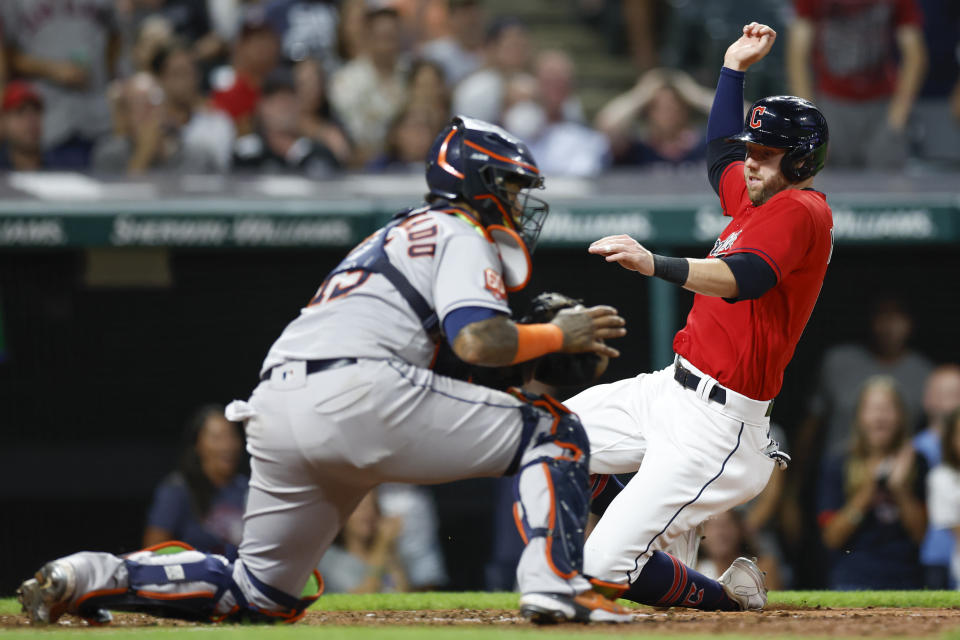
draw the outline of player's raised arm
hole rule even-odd
[[[754,22],[744,26],[742,35],[727,48],[707,126],[707,164],[710,183],[716,192],[720,194],[720,182],[725,170],[731,163],[742,160],[745,155],[744,143],[730,141],[726,139],[740,132],[743,121],[743,86],[745,71],[769,52],[776,38],[776,32],[768,26]]]

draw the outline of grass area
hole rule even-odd
[[[515,609],[518,605],[519,594],[507,592],[429,592],[423,593],[379,594],[364,595],[332,594],[321,597],[311,608],[332,611],[363,610],[419,610],[442,609]],[[769,595],[769,608],[776,608],[777,604],[808,607],[857,608],[867,607],[941,607],[960,608],[960,591],[867,591],[845,592],[821,591],[772,591]],[[0,614],[13,614],[19,612],[19,605],[14,598],[0,599]]]
[[[905,607],[956,608],[960,607],[960,591],[853,591],[847,592],[825,591],[771,591],[768,597],[769,602],[768,607],[775,608],[777,604],[811,607],[853,608],[872,607]]]
[[[454,638],[458,640],[492,640],[492,633],[496,633],[496,640],[535,640],[547,632],[550,638],[585,640],[609,640],[613,638],[656,640],[705,639],[704,635],[651,634],[649,629],[620,629],[612,635],[609,627],[558,628],[512,627],[387,626],[379,627],[345,627],[325,626],[322,630],[323,640],[401,640]],[[359,610],[491,609],[516,609],[519,595],[515,593],[460,592],[448,593],[430,593],[355,595],[333,594],[321,598],[313,608],[333,611]],[[876,592],[781,591],[770,593],[770,607],[781,605],[844,608],[873,607],[941,607],[960,608],[960,591],[894,591]],[[171,640],[171,634],[202,634],[202,640],[312,640],[322,633],[314,626],[252,626],[220,625],[176,628],[107,628],[94,631],[115,640]],[[45,640],[79,640],[81,634],[92,632],[87,628],[65,628],[61,626],[48,629],[3,629],[0,635],[4,640],[41,637]],[[0,615],[19,613],[19,604],[12,598],[0,599]],[[959,631],[939,635],[940,640],[960,640]],[[742,638],[743,634],[711,634],[711,638]]]

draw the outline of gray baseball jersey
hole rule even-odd
[[[270,350],[263,364],[262,373],[287,360],[309,360],[346,357],[384,358],[397,357],[416,366],[429,367],[436,345],[423,330],[418,315],[384,275],[357,271],[335,275],[325,280],[312,300],[286,328]],[[509,315],[499,255],[496,246],[482,228],[454,214],[423,209],[390,230],[385,249],[390,260],[442,319],[453,310],[467,306],[489,308]],[[353,251],[362,251],[367,244],[380,241],[380,230]]]

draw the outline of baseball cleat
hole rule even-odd
[[[552,593],[528,593],[521,596],[520,609],[522,615],[535,624],[551,624],[563,622],[599,622],[624,623],[633,621],[633,615],[629,610],[593,590],[589,590],[574,596]]]
[[[738,603],[742,610],[761,610],[767,602],[767,590],[764,579],[764,574],[756,564],[754,560],[744,557],[738,557],[718,580],[729,597]]]
[[[76,580],[74,570],[68,563],[54,561],[48,563],[35,573],[34,577],[23,582],[17,591],[17,598],[22,607],[22,612],[28,614],[33,623],[54,623],[66,610],[75,589]]]

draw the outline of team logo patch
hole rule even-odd
[[[684,604],[690,607],[694,607],[698,605],[702,602],[704,595],[704,589],[702,588],[698,589],[696,584],[692,583],[688,592],[684,600]]]
[[[501,300],[506,300],[507,296],[503,279],[501,274],[487,267],[484,271],[484,287],[491,292],[496,299]]]
[[[721,240],[719,237],[716,241],[714,246],[710,253],[711,256],[720,256],[731,248],[740,234],[742,230],[737,230]]]
[[[761,125],[759,118],[760,115],[764,114],[766,107],[764,106],[758,106],[753,109],[751,114],[751,118],[749,124],[750,128],[756,129],[760,127]]]

